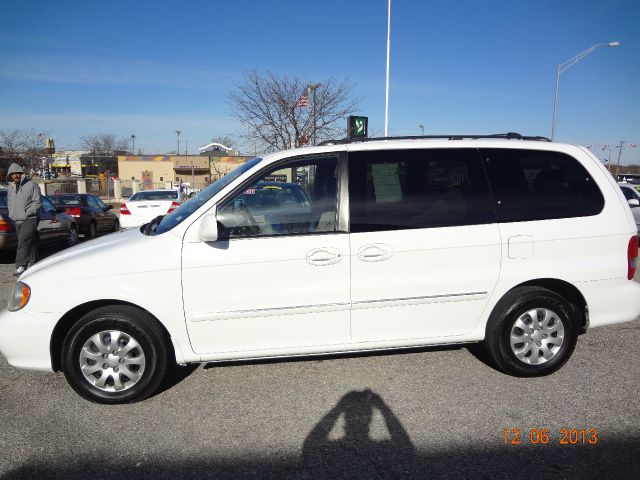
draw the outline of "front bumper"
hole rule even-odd
[[[6,358],[9,364],[15,367],[32,370],[53,371],[51,360],[50,348],[51,336],[57,319],[53,313],[29,313],[22,310],[15,312],[10,312],[5,309],[0,314],[0,351]]]

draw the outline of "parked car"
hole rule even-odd
[[[60,194],[51,196],[51,201],[55,204],[59,211],[62,211],[75,218],[79,229],[79,233],[84,235],[85,238],[92,239],[101,234],[114,232],[120,230],[120,223],[118,218],[112,210],[112,205],[107,205],[97,196],[90,194]]]
[[[0,350],[14,367],[62,372],[79,395],[96,402],[117,403],[137,401],[154,393],[171,364],[327,354],[483,341],[493,365],[508,374],[525,377],[548,375],[570,359],[579,335],[594,327],[632,321],[640,315],[640,283],[633,281],[638,263],[638,230],[623,195],[599,160],[587,148],[550,142],[542,138],[507,134],[482,138],[457,135],[436,139],[388,139],[337,143],[280,152],[247,161],[171,212],[144,225],[90,242],[40,262],[18,279],[6,310],[0,314]],[[307,200],[273,206],[273,214],[259,221],[265,203],[253,205],[248,197],[264,189],[266,179],[286,179],[280,186],[285,190],[300,170],[308,173],[300,186]],[[592,358],[590,362],[608,362],[609,358]],[[77,284],[90,284],[92,288],[77,289]],[[74,295],[58,295],[73,288]]]
[[[620,182],[619,185],[630,207],[636,222],[639,236],[640,234],[640,187],[634,184]]]
[[[165,189],[139,191],[134,194],[125,202],[123,202],[120,208],[120,223],[123,228],[128,228],[137,227],[152,220],[159,215],[163,215],[171,212],[180,206],[182,199],[182,195],[179,190]]]
[[[64,213],[58,212],[55,206],[48,197],[43,197],[37,230],[39,244],[46,244],[57,243],[68,246],[74,246],[78,241],[78,230],[74,218]],[[8,216],[7,190],[0,190],[0,250],[4,252],[9,251],[15,251],[17,244],[17,239],[14,222]]]

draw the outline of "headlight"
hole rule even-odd
[[[11,294],[8,303],[8,310],[13,312],[21,309],[26,306],[30,298],[31,290],[29,286],[22,282],[17,282],[12,293]]]

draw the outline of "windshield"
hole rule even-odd
[[[152,233],[160,234],[170,230],[178,225],[204,204],[212,198],[227,185],[260,162],[262,158],[256,157],[249,160],[201,191],[188,201],[175,210],[171,214],[165,215]]]

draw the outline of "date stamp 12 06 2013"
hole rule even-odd
[[[532,428],[527,431],[522,431],[518,428],[503,428],[502,433],[502,440],[505,445],[517,446],[524,445],[549,445],[572,446],[580,445],[587,446],[592,446],[597,444],[601,441],[598,430],[594,428],[560,428],[557,432],[547,428]]]

